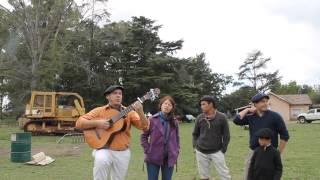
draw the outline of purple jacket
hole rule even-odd
[[[163,165],[164,157],[164,138],[165,130],[161,122],[160,118],[159,113],[158,113],[154,115],[149,119],[150,123],[149,129],[145,131],[141,134],[141,144],[144,150],[145,156],[145,161],[148,162],[159,165]],[[178,125],[178,121],[175,120],[175,127],[170,126],[169,130],[168,147],[168,166],[171,167],[175,165],[176,164],[179,153],[180,147],[179,130]]]

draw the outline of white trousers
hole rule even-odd
[[[215,152],[217,153],[207,154],[201,153],[201,152],[196,150],[196,155],[198,167],[199,174],[201,179],[210,179],[210,175],[211,163],[212,161],[218,174],[221,180],[231,180],[231,176],[229,172],[229,170],[226,164],[224,155],[221,151]]]
[[[93,174],[94,180],[106,180],[110,177],[111,180],[125,180],[125,179],[127,175],[128,168],[131,154],[130,150],[128,149],[124,151],[115,151],[107,149],[102,149],[98,150],[93,150],[92,154],[94,158],[94,163]]]

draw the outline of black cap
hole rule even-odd
[[[254,103],[256,103],[265,98],[269,99],[269,96],[267,94],[261,93],[260,92],[258,93],[252,97],[251,101]]]
[[[273,132],[268,128],[264,128],[259,130],[258,131],[256,134],[257,137],[260,138],[264,138],[271,139],[273,136]]]
[[[123,93],[124,89],[122,86],[118,85],[112,85],[107,88],[105,89],[107,90],[105,90],[103,95],[105,96],[111,93],[115,90],[118,89],[122,90]]]
[[[212,96],[208,95],[204,95],[200,100],[199,103],[200,105],[202,101],[205,101],[209,103],[212,103],[214,108],[216,107],[215,98]]]

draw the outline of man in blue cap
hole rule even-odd
[[[244,180],[248,180],[248,171],[251,160],[253,154],[253,150],[259,146],[257,132],[261,129],[268,128],[272,131],[273,135],[271,140],[272,146],[279,149],[280,153],[283,153],[287,142],[289,139],[289,134],[285,124],[281,116],[276,112],[269,110],[269,106],[268,102],[269,100],[269,96],[263,93],[258,93],[251,99],[253,106],[245,109],[238,114],[234,120],[235,125],[249,125],[250,145],[250,152],[246,160]],[[277,142],[280,134],[280,144]]]

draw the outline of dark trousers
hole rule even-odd
[[[159,174],[160,169],[161,169],[162,179],[163,180],[171,180],[172,178],[173,171],[174,167],[170,167],[167,165],[163,165],[161,166],[150,163],[147,163],[147,166],[148,180],[158,180]]]

